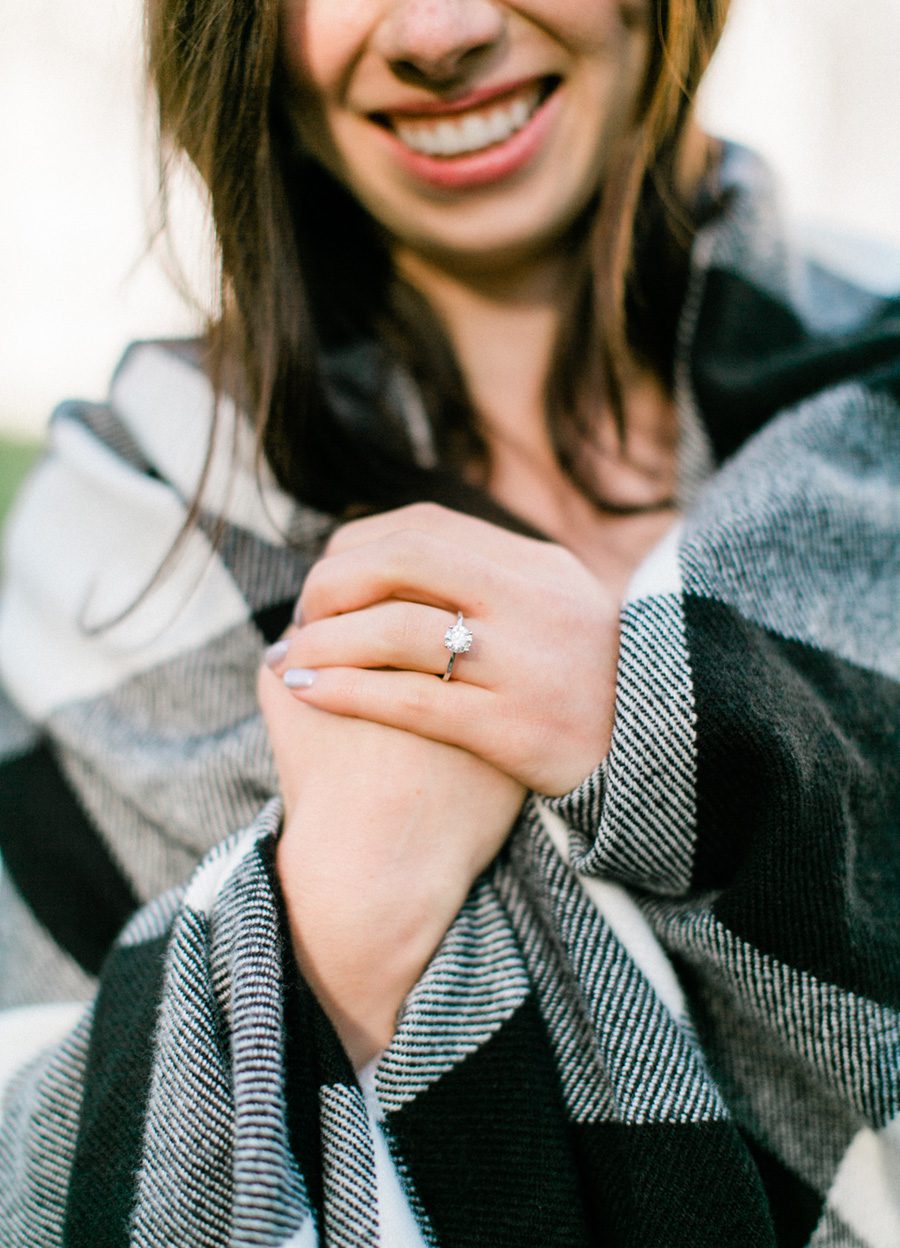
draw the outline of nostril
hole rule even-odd
[[[455,85],[463,76],[460,71],[461,57],[445,57],[426,60],[400,59],[391,62],[391,67],[396,77],[405,82],[420,86],[438,85],[446,87]]]
[[[400,58],[391,62],[391,70],[397,78],[408,84],[430,88],[438,87],[444,90],[462,88],[477,72],[484,58],[484,49],[478,48],[451,52],[441,57]]]
[[[445,84],[469,71],[473,58],[479,59],[499,45],[505,31],[505,20],[501,7],[490,0],[407,0],[391,8],[375,37],[376,46],[398,77],[411,82],[439,81]]]

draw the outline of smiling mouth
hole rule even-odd
[[[530,83],[504,96],[468,110],[419,118],[386,114],[372,114],[371,119],[394,134],[399,141],[412,152],[436,158],[450,159],[483,151],[503,143],[524,127],[560,84],[559,77],[549,77],[540,81]]]

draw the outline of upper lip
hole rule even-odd
[[[511,94],[528,85],[538,85],[546,80],[547,75],[529,77],[493,86],[486,86],[449,99],[409,99],[375,111],[371,115],[376,117],[411,118],[460,113]]]

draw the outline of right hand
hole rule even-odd
[[[257,690],[279,773],[287,813],[277,855],[277,867],[287,905],[294,950],[301,969],[330,1018],[357,1068],[381,1050],[393,1035],[397,1013],[461,907],[476,876],[494,859],[515,821],[527,791],[520,784],[469,752],[391,727],[321,711],[297,701],[272,671],[261,669]]]

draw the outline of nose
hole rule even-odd
[[[500,7],[492,0],[399,0],[390,5],[376,33],[375,43],[378,50],[391,64],[397,76],[416,82],[451,82],[464,74],[474,62],[498,46],[504,32],[504,20]]]

